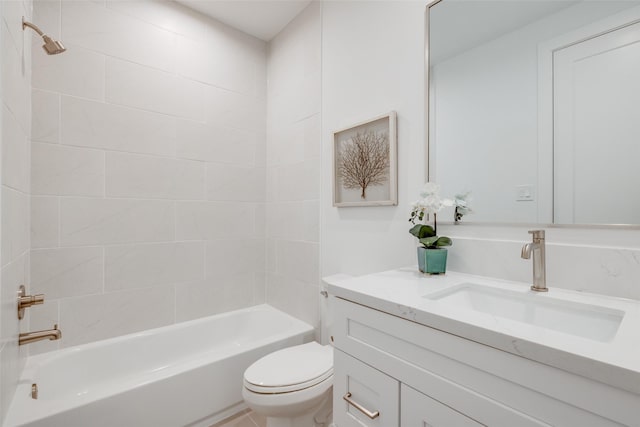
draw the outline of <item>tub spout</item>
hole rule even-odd
[[[30,332],[23,333],[19,334],[19,345],[22,345],[47,339],[52,340],[56,340],[61,339],[62,335],[61,331],[58,328],[57,323],[52,330],[45,330]]]

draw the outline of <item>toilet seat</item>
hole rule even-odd
[[[252,392],[262,394],[277,394],[288,393],[307,389],[323,382],[332,377],[333,373],[333,348],[329,346],[323,346],[315,342],[305,344],[283,349],[270,354],[258,360],[245,371],[244,378],[244,386]]]

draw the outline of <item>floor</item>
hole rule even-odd
[[[255,413],[249,409],[243,411],[210,427],[266,427],[266,418]]]

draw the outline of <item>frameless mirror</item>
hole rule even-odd
[[[613,224],[640,224],[640,27],[640,1],[590,0],[586,1],[540,0],[482,1],[443,0],[429,6],[428,18],[429,122],[429,179],[441,185],[443,195],[470,191],[474,213],[468,221],[500,223]]]

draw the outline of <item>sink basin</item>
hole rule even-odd
[[[563,333],[603,342],[607,342],[613,339],[624,316],[624,312],[609,308],[563,300],[551,297],[547,294],[541,294],[530,291],[525,293],[500,289],[478,284],[464,283],[447,290],[423,296],[425,298],[438,301],[449,306],[483,313]]]

